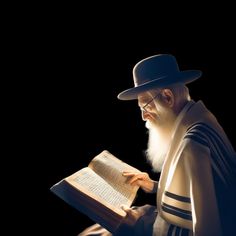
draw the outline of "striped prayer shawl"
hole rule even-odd
[[[192,215],[191,211],[184,210],[180,208],[167,204],[163,202],[162,202],[161,206],[162,210],[163,211],[181,218],[187,220],[192,221]],[[188,229],[179,227],[175,225],[171,224],[170,225],[167,234],[167,236],[187,236],[192,235],[192,232]],[[191,208],[191,200],[190,198],[174,194],[167,191],[166,192],[165,190],[164,195],[170,199],[185,203],[185,204],[189,204],[189,208]]]
[[[218,176],[225,185],[226,187],[230,187],[235,182],[236,174],[236,156],[234,151],[231,145],[229,145],[228,141],[224,140],[216,131],[209,126],[204,123],[197,123],[192,126],[188,129],[186,134],[184,138],[188,138],[193,140],[209,148],[211,153],[211,161],[212,167],[214,171],[214,174]]]
[[[224,234],[222,235],[236,235],[234,232],[236,231],[236,155],[230,143],[227,138],[215,129],[204,123],[196,123],[189,128],[184,138],[193,140],[209,148],[210,152],[211,163],[214,182],[215,189],[219,210],[222,227]]]
[[[177,226],[171,225],[170,224],[168,231],[167,236],[189,236],[189,230],[187,229],[182,228]]]
[[[211,157],[210,155],[214,182],[219,208],[223,230],[226,233],[223,235],[231,235],[232,229],[236,227],[235,222],[236,209],[235,208],[235,195],[230,195],[236,191],[236,156],[234,151],[231,145],[227,139],[222,137],[219,132],[208,125],[204,123],[195,123],[188,129],[183,139],[190,139],[205,146],[210,149]],[[161,207],[163,211],[181,218],[185,220],[192,221],[192,214],[191,210],[187,211],[162,202]],[[168,229],[167,236],[187,236],[192,235],[192,231],[185,228],[182,228],[172,224],[171,223]],[[191,209],[191,199],[187,197],[178,195],[165,190],[164,195],[170,199],[180,202],[186,205],[190,204],[189,205],[189,209]],[[233,214],[231,211],[232,208]]]
[[[185,210],[182,209],[162,202],[162,203],[161,207],[163,211],[168,213],[182,218],[186,220],[191,220],[192,222],[192,215],[191,211]],[[166,192],[165,190],[164,195],[172,199],[174,199],[178,201],[184,202],[190,205],[191,205],[191,199],[189,198],[174,194],[167,191]]]

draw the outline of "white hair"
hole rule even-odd
[[[148,146],[145,152],[148,162],[152,165],[154,172],[160,172],[161,170],[171,142],[174,123],[175,119],[180,111],[184,104],[191,99],[190,97],[188,88],[183,84],[176,84],[167,87],[150,91],[151,93],[156,94],[161,94],[157,97],[155,105],[158,112],[157,119],[156,121],[152,121],[148,120],[146,122],[146,126],[148,129],[149,135]],[[168,89],[173,93],[175,106],[172,110],[167,107],[160,102],[162,95],[161,91]]]
[[[149,136],[147,149],[145,152],[147,160],[151,165],[153,169],[154,172],[161,172],[162,167],[167,153],[168,151],[171,140],[171,136],[169,135],[164,134],[162,130],[157,128],[156,125],[152,124],[148,121],[147,120],[146,125],[148,129]]]

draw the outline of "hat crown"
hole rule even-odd
[[[167,54],[158,54],[160,55],[155,55],[144,59],[136,64],[134,68],[133,67],[133,72],[134,86],[138,86],[144,83],[149,82],[158,78],[164,77],[170,75],[176,74],[179,72],[179,68],[175,57],[171,55]]]

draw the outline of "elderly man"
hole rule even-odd
[[[159,235],[164,236],[179,235],[220,236],[236,235],[236,192],[236,157],[235,152],[226,135],[214,116],[205,106],[202,101],[193,101],[190,97],[186,84],[198,79],[201,75],[201,71],[195,70],[180,71],[175,57],[167,54],[161,54],[146,58],[135,65],[133,71],[134,87],[121,92],[117,97],[121,100],[130,100],[137,99],[141,110],[142,118],[146,123],[149,133],[148,147],[146,153],[148,159],[154,170],[161,173],[159,181],[152,180],[147,173],[138,174],[124,171],[123,175],[127,177],[130,184],[140,186],[144,191],[157,194],[156,207],[148,205],[130,208],[122,206],[127,215],[116,234],[117,235]],[[107,231],[97,224],[83,231],[80,235],[110,235]]]

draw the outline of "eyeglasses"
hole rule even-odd
[[[159,95],[159,93],[157,94],[149,101],[143,106],[141,108],[142,111],[147,112],[151,112],[152,109],[150,105],[155,98]]]

